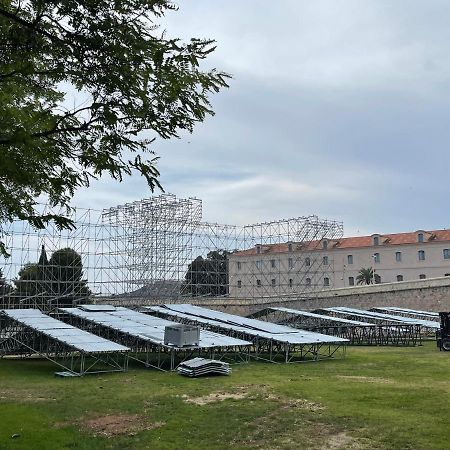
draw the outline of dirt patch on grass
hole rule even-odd
[[[264,398],[272,398],[270,395],[266,393],[267,389],[267,385],[253,385],[251,384],[242,386],[234,387],[232,391],[217,391],[201,397],[191,397],[185,394],[180,397],[187,403],[199,405],[204,405],[224,401],[229,399],[236,400],[241,400],[243,399],[254,400],[263,393]],[[274,396],[273,399],[277,399]]]
[[[325,443],[320,448],[320,450],[359,450],[365,448],[365,445],[360,442],[356,439],[349,435],[345,432],[339,432],[328,437]]]
[[[392,380],[384,378],[378,377],[353,376],[350,376],[338,375],[338,378],[344,379],[346,380],[360,382],[367,383],[388,384],[392,384],[393,382]]]
[[[236,400],[240,400],[245,398],[249,395],[244,392],[226,392],[221,391],[213,393],[208,395],[200,397],[190,397],[186,395],[182,395],[181,398],[187,403],[198,405],[205,405],[213,403],[219,402],[230,399]]]
[[[95,434],[110,437],[123,434],[133,435],[141,431],[156,429],[165,425],[165,422],[149,422],[147,418],[137,415],[121,414],[123,415],[109,415],[87,420],[83,424],[83,426]]]
[[[305,410],[312,412],[317,412],[322,411],[326,408],[324,406],[318,403],[314,402],[304,399],[295,399],[286,402],[283,404],[283,408],[286,409],[293,408],[297,408]]]

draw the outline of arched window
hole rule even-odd
[[[324,286],[328,286],[330,285],[330,281],[328,277],[325,277],[323,283]]]
[[[423,250],[419,250],[418,253],[418,258],[420,261],[424,261],[425,259],[425,251]]]
[[[240,288],[242,287],[242,282],[243,281],[239,280],[237,282],[237,287]]]
[[[329,261],[328,256],[323,256],[323,263],[324,265],[328,265],[329,263]]]
[[[293,286],[293,280],[291,277],[289,280],[289,287],[292,288]]]
[[[374,253],[373,257],[374,259],[374,263],[380,263],[380,254],[378,253]]]
[[[353,255],[347,255],[347,262],[349,265],[353,264]]]
[[[379,236],[375,236],[373,239],[373,245],[378,246],[379,244]]]
[[[349,286],[354,286],[355,282],[354,277],[350,277],[348,278],[349,284]]]
[[[418,237],[418,242],[424,242],[424,234],[422,233],[418,233],[417,239]]]
[[[322,244],[323,244],[323,249],[326,250],[328,249],[328,241],[326,240],[324,240]]]
[[[311,261],[309,257],[306,257],[305,260],[305,264],[306,266],[310,266],[311,265]]]

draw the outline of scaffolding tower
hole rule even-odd
[[[28,307],[49,311],[92,301],[126,306],[165,303],[202,297],[249,298],[312,297],[318,291],[333,287],[334,275],[333,258],[326,251],[338,243],[343,234],[342,222],[310,216],[241,226],[202,222],[202,201],[196,198],[180,199],[170,193],[98,211],[90,209],[73,209],[70,217],[76,224],[75,230],[59,230],[52,224],[44,230],[35,230],[27,222],[19,221],[4,225],[5,235],[3,239],[11,255],[8,259],[0,255],[0,309]]]

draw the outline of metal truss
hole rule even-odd
[[[439,315],[435,318],[431,317],[428,313],[424,312],[422,315],[420,312],[410,312],[397,310],[394,312],[387,311],[382,308],[375,307],[369,309],[369,311],[385,313],[386,314],[391,314],[403,317],[412,319],[416,319],[428,321],[435,321],[439,324]],[[422,325],[421,329],[421,333],[424,338],[431,339],[435,339],[436,335],[436,329],[428,327]]]
[[[0,308],[34,307],[50,313],[62,306],[70,306],[91,301],[119,305],[134,306],[176,302],[187,299],[208,297],[263,298],[310,298],[325,287],[332,287],[334,264],[331,255],[326,256],[323,249],[336,245],[343,234],[343,226],[341,222],[310,216],[239,226],[202,222],[202,201],[196,198],[180,199],[170,193],[98,211],[91,209],[75,209],[68,214],[77,227],[73,230],[60,230],[52,223],[44,230],[35,230],[27,222],[17,221],[3,226],[5,244],[11,254],[9,258],[0,257]],[[60,213],[43,205],[42,213]]]
[[[276,309],[266,308],[251,316],[252,317],[274,323],[281,324],[304,330],[312,331],[332,336],[344,338],[349,340],[348,345],[358,345],[367,346],[371,345],[380,346],[410,346],[421,345],[422,339],[421,330],[420,326],[414,325],[406,325],[395,323],[390,324],[370,323],[366,325],[360,324],[357,325],[345,323],[344,319],[341,324],[337,324],[335,320],[328,320],[324,314],[321,318],[305,316]]]
[[[37,331],[18,322],[2,316],[0,322],[3,338],[0,338],[0,357],[6,357],[10,355],[19,356],[25,358],[34,355],[47,359],[61,368],[65,372],[58,372],[63,376],[83,376],[88,374],[92,374],[127,371],[128,367],[128,352],[81,352],[66,344]]]
[[[236,338],[251,342],[253,344],[249,349],[249,357],[257,360],[261,360],[273,363],[292,363],[314,361],[322,360],[340,356],[345,358],[346,352],[346,343],[338,343],[332,344],[319,342],[312,344],[291,344],[271,339],[260,337],[250,332],[246,332],[244,328],[239,331],[220,326],[220,324],[208,324],[202,321],[197,321],[195,317],[189,318],[172,316],[174,315],[167,316],[162,313],[151,312],[153,315],[186,324],[200,326],[204,329]],[[146,313],[150,313],[147,309],[142,311]]]
[[[233,363],[241,363],[248,362],[249,358],[249,352],[248,347],[234,346],[207,348],[201,347],[177,348],[165,345],[160,345],[138,336],[117,330],[104,325],[98,322],[75,316],[68,314],[60,314],[58,318],[71,325],[125,346],[131,349],[129,354],[129,358],[143,365],[148,368],[154,368],[163,371],[173,371],[183,362],[195,357],[202,357],[210,359],[221,360],[227,361]]]

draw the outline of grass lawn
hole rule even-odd
[[[69,379],[55,378],[53,374],[57,367],[43,360],[0,360],[0,449],[52,450],[71,449],[243,449],[250,448],[273,449],[450,449],[450,354],[438,351],[433,341],[422,347],[412,348],[349,348],[345,359],[302,364],[279,365],[255,362],[234,366],[232,376],[189,379],[173,373],[163,373],[132,365],[129,372]]]

